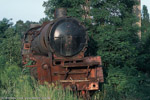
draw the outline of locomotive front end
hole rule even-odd
[[[83,92],[81,93],[86,93],[86,91],[95,91],[100,89],[99,84],[104,82],[101,58],[100,56],[94,57],[85,57],[84,54],[86,50],[88,43],[88,36],[86,32],[85,27],[77,20],[71,17],[63,16],[62,17],[62,13],[57,13],[55,14],[60,16],[55,19],[55,20],[43,23],[42,25],[31,28],[28,32],[24,35],[22,52],[23,64],[27,64],[29,61],[33,61],[32,65],[28,65],[25,67],[31,67],[31,74],[42,84],[45,82],[54,83],[58,82],[62,84],[63,87],[67,87],[69,86],[72,90],[77,91]]]
[[[50,37],[50,44],[53,49],[55,53],[61,56],[67,57],[71,57],[76,55],[83,50],[83,49],[87,44],[87,35],[84,27],[80,22],[73,18],[65,17],[67,18],[62,18],[58,19],[56,23],[54,24],[50,33],[51,33],[49,37]]]

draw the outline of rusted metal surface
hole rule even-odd
[[[67,9],[63,8],[57,8],[55,11],[54,15],[55,19],[62,17],[68,16],[67,15]]]
[[[60,82],[64,88],[70,86],[72,90],[81,91],[92,91],[99,90],[99,84],[104,82],[102,64],[101,58],[100,56],[92,57],[84,57],[84,54],[86,50],[87,46],[87,42],[88,38],[86,38],[87,36],[83,37],[87,39],[85,42],[84,46],[80,46],[80,51],[76,55],[68,56],[64,54],[64,55],[59,54],[59,52],[56,53],[54,48],[52,48],[50,41],[50,37],[51,31],[56,20],[55,21],[44,23],[40,28],[39,26],[31,29],[25,34],[23,42],[22,55],[22,64],[26,64],[30,61],[31,61],[35,62],[30,65],[26,66],[27,67],[31,67],[31,71],[33,76],[39,80],[41,84],[44,84],[44,82],[54,83],[56,82]]]
[[[70,65],[69,67],[69,63],[65,64],[64,62],[68,62],[68,60],[66,61],[63,60],[63,61],[60,60],[58,64],[53,64],[53,63],[50,57],[38,56],[33,56],[29,58],[37,63],[33,64],[35,65],[29,65],[26,67],[37,67],[38,78],[42,84],[43,83],[46,81],[50,83],[53,82],[59,81],[63,83],[66,82],[64,83],[70,84],[70,82],[77,83],[78,85],[78,82],[88,82],[86,81],[93,82],[104,82],[103,77],[103,75],[102,66],[100,65],[101,61],[96,61],[88,63],[84,62],[88,59],[88,60],[92,58],[85,57],[83,60],[83,62],[75,63],[76,62],[80,60],[72,60],[72,61],[69,59],[70,62],[75,62],[71,64]],[[96,57],[91,60],[95,59],[95,61],[97,57]]]

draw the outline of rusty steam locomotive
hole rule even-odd
[[[41,84],[45,82],[51,83],[60,82],[64,88],[65,87],[70,86],[72,90],[80,91],[84,92],[85,91],[92,91],[99,90],[99,83],[101,83],[104,81],[103,76],[102,64],[100,56],[94,57],[85,57],[84,54],[87,48],[88,42],[88,36],[86,32],[85,27],[77,20],[71,17],[67,17],[66,15],[66,11],[63,9],[57,9],[55,13],[55,20],[46,22],[39,26],[36,26],[29,29],[25,34],[23,39],[22,56],[22,60],[23,64],[27,64],[30,60],[34,62],[30,65],[25,66],[27,67],[31,67],[31,73],[34,77],[38,79]]]

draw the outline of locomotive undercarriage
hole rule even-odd
[[[101,83],[104,81],[103,78],[103,72],[101,64],[101,59],[99,56],[95,57],[86,57],[78,59],[64,59],[58,58],[52,59],[52,57],[48,57],[36,55],[28,55],[29,59],[35,62],[34,65],[29,65],[25,67],[31,67],[34,69],[31,74],[40,81],[41,85],[42,84],[45,82],[51,83],[53,82],[57,82],[61,83],[63,87],[71,86],[70,87],[71,89],[77,91],[84,91],[89,90],[87,91],[94,90],[99,90],[99,83]],[[23,56],[24,62],[22,63],[26,64],[27,63],[25,59],[27,58]]]

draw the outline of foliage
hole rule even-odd
[[[99,1],[91,1],[92,6],[91,13],[92,17],[93,15],[93,21],[94,25],[92,28],[94,34],[93,35],[94,40],[97,42],[97,54],[101,56],[103,61],[104,68],[105,74],[105,81],[103,91],[104,94],[102,95],[104,100],[120,100],[122,99],[127,100],[132,99],[130,100],[137,99],[145,99],[142,97],[149,98],[148,94],[147,93],[141,90],[147,89],[143,87],[146,87],[145,83],[141,83],[141,81],[145,81],[149,79],[148,77],[145,77],[145,75],[137,69],[139,68],[139,61],[143,68],[147,66],[142,62],[140,60],[144,61],[139,56],[141,47],[139,46],[142,46],[138,38],[137,33],[139,29],[137,25],[135,24],[138,20],[134,14],[132,12],[133,7],[136,2],[132,1],[129,5],[129,0],[125,1],[119,0],[113,0],[109,1],[105,0]],[[148,90],[150,90],[150,87],[147,87]],[[142,89],[138,87],[143,86]],[[143,53],[141,53],[141,56],[143,56]],[[145,48],[142,50],[146,50]]]
[[[144,91],[149,90],[149,86],[146,86],[146,82],[142,82],[148,79],[147,75],[144,74],[138,70],[141,65],[146,66],[147,62],[145,65],[144,64],[149,58],[143,62],[141,62],[139,66],[138,63],[139,65],[139,60],[143,61],[141,58],[145,57],[143,53],[139,50],[142,45],[137,35],[137,31],[138,32],[140,28],[135,24],[138,20],[138,18],[134,15],[133,10],[133,6],[137,4],[137,2],[133,0],[97,0],[90,0],[92,1],[88,2],[85,0],[76,1],[64,0],[48,0],[46,3],[45,1],[43,5],[45,8],[45,14],[51,19],[53,19],[53,14],[55,9],[60,7],[64,7],[67,8],[67,12],[69,16],[71,16],[75,17],[81,21],[84,22],[85,25],[88,30],[90,40],[89,43],[89,47],[87,52],[86,55],[98,55],[102,57],[103,64],[104,66],[105,82],[103,86],[102,92],[98,92],[95,94],[97,99],[97,97],[98,97],[105,100],[131,100],[142,99],[144,100],[149,95]],[[87,18],[87,19],[82,18],[84,17],[82,16],[87,14],[92,16],[93,17],[91,19]],[[83,7],[89,7],[90,11],[83,9]],[[145,54],[146,49],[144,47],[143,51]],[[146,40],[148,45],[148,40]],[[147,90],[145,88],[143,87],[147,87]],[[139,57],[140,52],[141,56]],[[146,16],[148,15],[144,15],[142,16]],[[149,55],[146,56],[149,57]]]
[[[50,20],[49,19],[48,17],[44,17],[46,18],[41,18],[39,22],[41,24]]]
[[[4,20],[0,21],[0,31],[2,32],[0,35],[1,40],[0,43],[1,48],[0,55],[0,97],[3,99],[8,99],[5,97],[11,97],[18,100],[23,99],[41,99],[65,100],[77,100],[77,99],[69,89],[66,89],[65,91],[58,85],[59,86],[54,86],[54,84],[50,85],[47,83],[46,83],[43,85],[39,85],[37,81],[31,77],[29,68],[21,69],[23,68],[19,67],[21,62],[21,37],[23,37],[24,32],[27,31],[27,30],[33,22],[30,22],[28,21],[24,23],[24,22],[20,20],[13,26],[10,21],[11,20],[3,19]]]
[[[15,30],[12,28],[7,29],[4,33],[5,37],[5,39],[3,39],[1,44],[0,45],[1,48],[0,55],[3,55],[6,59],[7,57],[7,61],[10,63],[12,63],[17,62],[15,63],[20,64],[21,54],[21,47],[20,49],[21,45],[21,40],[19,36],[20,35],[15,35]]]
[[[125,98],[123,99],[127,100],[131,97],[135,99],[136,98],[137,98],[139,90],[138,88],[140,85],[138,83],[140,79],[140,75],[139,75],[138,71],[133,68],[125,67],[121,68],[117,67],[116,68],[112,67],[109,67],[108,71],[107,84],[104,85],[106,92],[105,90],[106,94],[105,96],[104,94],[104,100],[106,99],[111,100],[112,98],[115,99],[115,98],[119,100],[122,98]],[[110,96],[111,95],[114,97],[110,98]]]
[[[21,39],[26,31],[30,28],[30,24],[34,23],[36,22],[32,22],[26,21],[25,23],[22,21],[21,20],[17,21],[15,25],[13,26],[12,22],[9,20],[5,18],[1,21],[0,22],[0,45],[1,49],[0,54],[3,59],[6,59],[4,60],[8,63],[14,64],[15,63],[19,65],[21,64]]]
[[[138,62],[137,65],[140,70],[146,72],[150,73],[150,43],[149,45],[150,41],[150,23],[149,14],[146,6],[144,4],[142,11],[142,28],[141,26],[142,35],[141,44],[139,50],[139,57],[138,55],[137,62]]]
[[[0,37],[6,37],[2,34],[12,25],[12,22],[9,22],[11,21],[5,18],[3,18],[1,22],[0,20]]]
[[[93,9],[91,9],[91,15],[93,16],[93,20],[92,22],[96,24],[92,28],[94,41],[95,40],[97,43],[97,48],[98,46],[97,54],[101,56],[103,60],[104,65],[107,67],[110,65],[114,66],[115,67],[120,66],[122,67],[126,65],[129,66],[133,65],[135,63],[135,59],[137,55],[136,46],[136,45],[138,42],[137,32],[138,28],[134,23],[136,22],[136,19],[133,14],[129,11],[128,11],[133,5],[132,6],[127,3],[120,0],[112,0],[110,1],[100,1],[102,2],[94,1],[96,2],[91,1],[91,6],[92,4]],[[134,4],[132,1],[131,4]]]
[[[150,86],[149,75],[144,75],[146,74],[141,73],[137,70],[136,69],[127,67],[127,66],[122,68],[116,67],[110,66],[112,67],[109,67],[107,71],[108,71],[108,75],[106,79],[107,80],[105,84],[104,84],[102,88],[102,92],[96,92],[93,96],[92,98],[95,100],[99,99],[102,100],[149,100]],[[95,98],[97,99],[94,99]]]
[[[9,65],[4,65],[6,66],[2,66],[4,67],[3,72],[2,70],[0,74],[2,75],[0,75],[1,87],[0,86],[1,91],[0,96],[6,97],[4,96],[9,97],[7,96],[13,97],[14,95],[12,93],[13,89],[15,86],[14,82],[15,84],[16,82],[16,78],[20,76],[21,69],[20,68],[15,66],[16,65],[12,65],[10,66],[12,67],[7,67],[11,65]]]
[[[32,22],[28,21],[24,22],[22,20],[19,20],[19,22],[18,20],[14,26],[14,27],[16,34],[17,34],[22,38],[24,37],[22,36],[26,33],[24,32],[28,32],[27,31],[30,27],[31,24],[37,24],[37,22]]]
[[[84,0],[49,0],[43,3],[45,10],[46,18],[43,18],[38,22],[41,23],[45,21],[54,19],[54,12],[56,8],[63,7],[67,8],[68,16],[72,16],[76,18],[82,22],[86,26],[89,37],[89,48],[85,55],[96,56],[96,55],[101,56],[104,67],[103,66],[104,71],[105,81],[101,86],[102,87],[101,91],[97,91],[93,96],[94,100],[100,99],[103,100],[149,100],[150,88],[150,43],[150,23],[149,14],[146,6],[143,6],[142,15],[142,25],[141,30],[143,39],[139,40],[137,34],[140,28],[135,24],[139,19],[133,14],[133,6],[138,3],[133,0],[92,0],[88,1]],[[40,85],[28,74],[30,73],[29,69],[23,69],[17,66],[21,64],[21,39],[31,24],[37,22],[32,22],[28,21],[24,22],[19,20],[14,26],[11,21],[5,18],[0,21],[0,44],[1,48],[0,55],[0,96],[3,97],[9,96],[12,97],[50,97],[50,99],[58,100],[62,100],[79,99],[74,97],[71,92],[67,90],[65,91],[60,87],[55,87],[53,84],[49,86],[46,82],[44,85]],[[82,16],[87,16],[91,16],[91,18],[85,18]],[[83,8],[91,8],[87,10]]]
[[[9,66],[5,66],[5,70],[1,73],[0,81],[1,79],[1,85],[0,89],[1,89],[0,93],[0,97],[13,97],[18,99],[16,100],[25,99],[37,99],[35,98],[42,100],[42,99],[51,100],[77,100],[77,97],[73,96],[73,93],[67,89],[64,91],[60,85],[56,86],[53,85],[55,84],[49,85],[51,84],[46,83],[43,85],[39,85],[37,81],[28,74],[22,74],[25,73],[21,71],[21,68],[15,65],[7,65]],[[24,70],[26,70],[25,68]]]
[[[70,16],[80,19],[82,19],[82,17],[81,16],[85,13],[83,9],[82,10],[81,5],[85,5],[85,0],[49,0],[45,2],[44,1],[43,7],[45,7],[45,13],[47,17],[51,20],[54,19],[54,13],[56,8],[61,8],[62,7],[67,8],[67,15]]]

